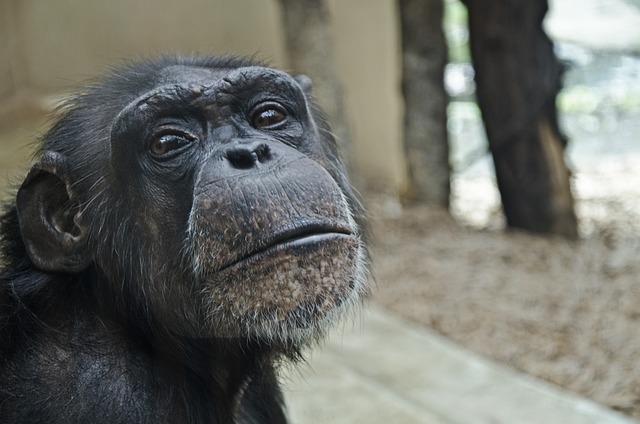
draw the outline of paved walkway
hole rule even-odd
[[[375,308],[369,307],[360,324],[336,331],[321,348],[317,348],[311,356],[308,367],[291,372],[285,381],[287,401],[292,424],[355,424],[359,423],[378,424],[424,423],[429,424],[498,424],[539,423],[548,424],[621,424],[633,421],[604,407],[526,375],[520,374],[479,357],[429,330],[403,321]]]

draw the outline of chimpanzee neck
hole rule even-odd
[[[235,339],[183,339],[173,345],[175,349],[172,353],[166,350],[165,346],[170,346],[165,339],[156,344],[160,358],[172,368],[185,369],[185,382],[188,386],[187,390],[198,392],[200,397],[209,395],[210,403],[215,401],[216,412],[232,417],[237,413],[246,390],[257,375],[262,375],[272,359],[271,355],[262,348],[246,341]]]
[[[163,336],[151,341],[150,345],[144,347],[157,362],[158,368],[170,374],[181,376],[183,388],[187,399],[199,399],[198,405],[211,405],[211,411],[220,422],[233,422],[232,418],[237,414],[246,390],[256,376],[264,373],[264,368],[269,367],[270,355],[250,343],[236,340],[174,338],[171,343]]]
[[[241,407],[247,388],[266,375],[274,377],[270,383],[277,384],[272,364],[278,355],[267,345],[241,338],[196,338],[179,335],[166,331],[154,322],[132,314],[124,314],[99,300],[105,294],[98,290],[91,290],[90,285],[77,281],[68,283],[75,287],[69,290],[69,296],[75,300],[83,298],[85,307],[73,310],[77,317],[68,317],[69,321],[81,322],[92,327],[85,330],[89,334],[101,333],[99,338],[104,341],[111,340],[111,346],[105,346],[116,351],[123,349],[129,352],[130,364],[124,364],[124,368],[137,367],[146,370],[148,381],[144,383],[151,386],[158,382],[177,395],[175,408],[190,417],[189,422],[231,423]]]
[[[269,374],[273,374],[271,362],[278,356],[267,346],[257,342],[239,338],[198,338],[175,334],[155,322],[145,309],[132,307],[130,311],[119,310],[123,305],[106,304],[100,299],[109,298],[98,288],[87,295],[87,305],[94,304],[93,310],[98,320],[120,332],[130,350],[141,352],[152,364],[161,380],[171,381],[191,405],[209,405],[211,414],[218,418],[212,422],[231,422],[241,404],[245,391],[256,375],[262,375],[266,370]],[[206,411],[201,411],[200,415],[206,415]],[[87,291],[80,286],[79,290]]]

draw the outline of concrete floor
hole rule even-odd
[[[624,416],[576,395],[484,359],[460,347],[429,330],[403,321],[374,307],[367,309],[360,323],[335,331],[325,345],[312,351],[308,366],[295,370],[288,370],[284,383],[291,422],[316,424],[393,423],[459,424],[476,423],[498,424],[503,423],[619,424],[636,422]]]

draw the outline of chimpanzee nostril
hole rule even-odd
[[[257,155],[251,150],[245,147],[238,146],[231,149],[227,150],[225,155],[228,160],[233,167],[239,169],[247,169],[252,168],[256,164],[257,160]]]
[[[254,150],[255,153],[259,162],[262,163],[270,159],[271,159],[271,150],[268,145],[264,144],[259,144]]]
[[[236,145],[230,148],[226,151],[225,156],[232,166],[237,169],[249,169],[254,167],[259,163],[263,163],[271,158],[271,151],[268,145],[262,143],[257,145]]]

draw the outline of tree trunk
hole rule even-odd
[[[554,54],[552,43],[542,29],[542,22],[548,8],[547,0],[463,0],[468,9],[472,60],[475,68],[478,100],[495,166],[497,181],[508,226],[520,228],[533,232],[557,234],[573,239],[577,237],[577,224],[570,184],[570,177],[563,155],[567,141],[558,128],[555,100],[560,87],[561,67]]]
[[[447,61],[447,46],[442,28],[443,0],[399,0],[402,42],[402,89],[405,107],[404,130],[404,147],[409,179],[409,185],[406,195],[408,201],[434,204],[448,208],[450,192],[450,172],[446,112],[448,98],[444,86],[444,71]]]
[[[314,100],[320,105],[328,117],[343,158],[346,163],[350,165],[351,151],[351,140],[347,113],[345,108],[343,92],[334,58],[332,39],[330,28],[330,16],[325,0],[279,0],[289,64],[293,72],[307,75],[312,80]]]

